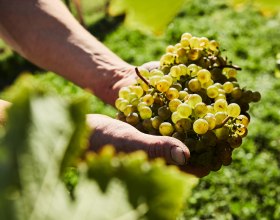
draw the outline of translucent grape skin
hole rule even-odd
[[[144,132],[155,135],[171,136],[180,140],[186,144],[192,154],[189,162],[190,166],[197,165],[216,171],[220,169],[222,165],[228,165],[232,162],[231,155],[233,149],[240,147],[242,140],[248,133],[248,126],[250,119],[248,112],[250,102],[256,102],[260,100],[261,96],[259,92],[241,88],[237,80],[237,72],[240,68],[234,65],[225,58],[221,56],[221,50],[218,42],[204,37],[199,37],[193,36],[189,33],[184,33],[181,37],[180,42],[174,45],[167,45],[166,52],[160,59],[160,66],[158,69],[150,70],[139,68],[139,76],[136,80],[136,84],[130,86],[124,87],[119,90],[119,97],[114,104],[118,110],[117,118],[130,124]]]

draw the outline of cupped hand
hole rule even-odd
[[[104,145],[108,144],[112,144],[115,148],[117,152],[127,152],[125,153],[133,152],[139,150],[145,151],[149,158],[163,158],[167,164],[177,165],[182,171],[201,177],[205,176],[209,173],[208,169],[201,167],[196,167],[188,165],[188,161],[190,157],[190,153],[188,148],[180,141],[172,137],[162,136],[158,136],[146,134],[141,132],[134,127],[124,122],[108,117],[108,116],[92,114],[93,115],[88,115],[87,120],[88,124],[93,131],[90,140],[90,150],[99,151]]]

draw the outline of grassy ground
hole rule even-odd
[[[152,60],[158,60],[167,45],[176,43],[183,32],[189,32],[197,36],[205,36],[219,41],[224,49],[228,58],[243,69],[239,75],[239,80],[243,86],[260,91],[262,95],[261,102],[252,106],[250,112],[252,119],[249,129],[249,134],[240,149],[234,151],[232,165],[201,179],[199,184],[195,189],[192,196],[189,200],[182,219],[280,219],[280,174],[279,170],[280,164],[280,79],[274,77],[274,73],[276,66],[276,54],[280,52],[280,13],[269,17],[264,17],[260,12],[249,5],[242,8],[234,9],[222,1],[199,0],[197,1],[188,1],[180,13],[167,28],[163,36],[156,37],[146,35],[138,31],[128,29],[121,23],[122,17],[114,19],[105,16],[102,2],[99,3],[99,9],[98,13],[87,0],[85,3],[85,18],[88,29],[116,53],[127,61],[135,65],[139,65]],[[10,84],[22,70],[28,70],[35,73],[38,69],[13,53],[4,45],[0,43],[1,50],[0,55],[0,85],[1,89]],[[96,98],[84,92],[70,83],[50,73],[36,74],[37,79],[43,81],[60,93],[70,95],[84,94],[88,96],[92,104],[91,112],[99,112],[113,116],[115,109],[105,105]]]

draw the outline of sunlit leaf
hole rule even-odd
[[[126,14],[125,21],[126,24],[131,27],[159,34],[163,32],[169,22],[171,22],[175,15],[179,12],[185,0],[179,0],[175,1],[169,0],[132,0],[134,1],[128,0],[111,0],[109,10],[110,15],[116,16],[124,13]]]

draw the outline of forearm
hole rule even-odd
[[[91,89],[96,95],[107,101],[104,92],[104,87],[107,87],[109,83],[113,86],[120,78],[117,72],[130,67],[130,66],[113,53],[83,28],[73,17],[61,1],[57,0],[24,0],[12,0],[8,1],[4,0],[0,0],[0,36],[14,48],[19,53],[23,56],[39,66],[57,73],[83,87]],[[110,77],[112,81],[108,82],[108,74]]]

